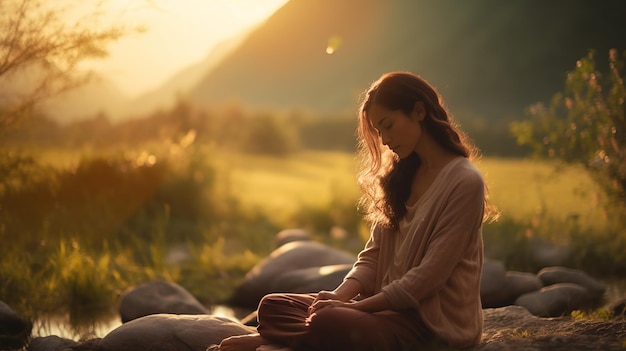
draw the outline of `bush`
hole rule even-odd
[[[242,147],[244,151],[253,153],[282,156],[286,155],[297,150],[299,146],[299,141],[294,126],[288,124],[283,120],[271,115],[263,114],[249,119],[245,126]]]
[[[197,235],[202,229],[198,223],[216,217],[209,197],[214,180],[213,170],[206,160],[202,160],[192,151],[174,156],[170,155],[158,156],[148,152],[142,152],[135,155],[129,153],[125,157],[113,156],[101,156],[83,160],[74,168],[62,170],[53,170],[31,163],[21,162],[32,169],[20,175],[20,185],[6,186],[0,197],[2,212],[3,235],[15,235],[19,233],[30,233],[26,237],[33,241],[27,246],[32,247],[44,240],[74,237],[89,238],[89,246],[96,246],[107,240],[127,241],[128,234],[138,236],[143,240],[150,240],[160,222],[165,223],[168,241],[183,241],[187,237]]]
[[[610,206],[626,207],[626,87],[624,82],[625,54],[621,59],[614,48],[609,54],[609,62],[608,73],[600,72],[596,66],[596,54],[592,51],[576,63],[576,68],[567,74],[564,92],[555,94],[548,108],[540,103],[528,108],[529,120],[512,124],[512,130],[520,144],[532,147],[536,155],[546,157],[559,159],[569,163],[579,164],[586,168],[611,201]]]

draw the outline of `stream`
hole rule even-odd
[[[60,317],[45,318],[34,322],[32,333],[32,337],[41,337],[53,335],[73,340],[79,340],[82,338],[99,337],[103,337],[116,328],[122,325],[119,315],[113,314],[102,321],[96,322],[94,325],[84,326],[77,330],[71,327],[68,318]],[[608,281],[603,281],[607,287],[605,295],[605,305],[609,305],[626,300],[626,279],[622,278]],[[239,320],[234,309],[223,305],[218,305],[213,307],[211,314],[235,320]]]

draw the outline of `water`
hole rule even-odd
[[[32,333],[33,337],[54,335],[73,340],[77,340],[96,337],[103,337],[118,327],[122,325],[119,315],[112,315],[91,325],[84,325],[79,328],[72,327],[68,317],[61,317],[59,316],[44,318],[35,322]],[[626,299],[626,280],[622,278],[618,279],[613,279],[603,282],[607,285],[607,290],[605,295],[607,306]],[[222,305],[218,305],[213,307],[210,314],[223,317],[238,321],[239,319],[237,311],[227,306]]]
[[[45,317],[35,321],[32,332],[32,337],[43,337],[53,335],[72,340],[78,340],[99,337],[103,337],[118,327],[122,325],[121,318],[117,315],[112,315],[99,321],[89,324],[79,326],[81,327],[72,326],[68,316],[53,316]],[[228,318],[232,320],[238,321],[235,311],[227,306],[219,305],[213,307],[210,313],[213,315]]]

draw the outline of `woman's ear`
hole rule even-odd
[[[419,122],[423,121],[426,115],[426,110],[425,105],[423,101],[417,101],[414,105],[412,116],[417,119],[418,123]]]

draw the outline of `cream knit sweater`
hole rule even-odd
[[[455,347],[466,347],[479,344],[482,332],[482,310],[480,298],[480,283],[483,261],[482,227],[484,208],[484,181],[478,169],[465,157],[457,157],[447,164],[421,198],[412,206],[408,207],[408,214],[399,225],[399,232],[386,233],[374,226],[367,244],[346,279],[357,279],[363,287],[362,295],[367,296],[383,292],[395,310],[416,309],[426,326],[440,339]]]

